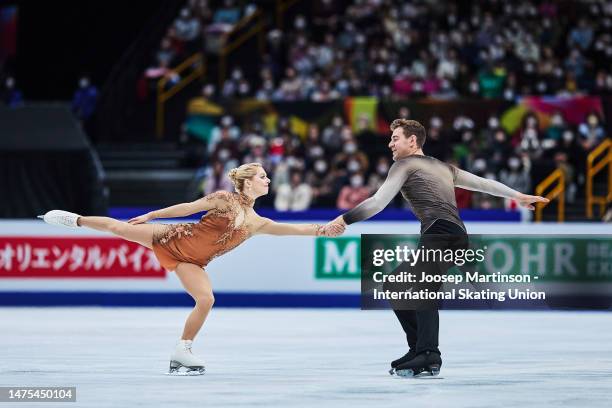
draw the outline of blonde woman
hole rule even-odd
[[[170,374],[179,374],[184,367],[187,374],[204,374],[204,363],[191,352],[192,341],[200,330],[215,301],[210,281],[204,269],[211,260],[233,249],[252,236],[258,234],[287,235],[338,236],[344,232],[344,228],[335,224],[327,227],[314,224],[294,224],[278,223],[258,215],[252,207],[256,199],[268,193],[270,180],[261,165],[257,163],[249,163],[233,169],[228,174],[237,192],[218,191],[192,202],[179,204],[142,215],[125,222],[106,217],[84,216],[60,210],[53,210],[41,217],[49,224],[71,227],[86,227],[110,233],[153,250],[161,265],[166,269],[175,271],[185,289],[195,299],[195,306],[186,320],[183,333],[170,361]],[[186,216],[202,211],[208,211],[199,222],[174,224],[145,224],[155,218],[169,218]]]

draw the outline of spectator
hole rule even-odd
[[[180,10],[180,15],[174,23],[175,34],[178,39],[187,43],[194,42],[199,36],[201,31],[201,27],[200,22],[196,16],[192,15],[190,8],[184,8]]]
[[[423,150],[425,154],[436,158],[442,161],[446,160],[448,153],[448,142],[442,131],[442,120],[438,117],[433,117],[430,122],[430,126],[426,142],[423,147]]]
[[[497,172],[505,166],[507,161],[512,153],[513,150],[508,140],[505,131],[500,128],[496,130],[493,141],[489,146],[486,153],[492,170]],[[519,190],[523,192],[528,190]]]
[[[22,106],[24,102],[22,93],[15,85],[15,81],[13,77],[8,77],[5,82],[5,87],[0,93],[0,101],[6,105],[11,108],[16,108]]]
[[[350,185],[345,185],[340,192],[337,202],[337,208],[340,210],[347,210],[351,209],[369,197],[370,191],[364,184],[364,179],[362,173],[355,173],[350,178]]]
[[[557,111],[553,115],[550,122],[550,125],[546,131],[546,138],[552,140],[557,141],[557,142],[561,140],[562,135],[566,128],[563,116],[562,116],[561,112]]]
[[[204,184],[204,195],[207,195],[219,190],[229,191],[233,191],[233,186],[231,182],[227,176],[225,167],[221,161],[215,161],[212,166],[208,169],[208,173],[205,179]]]
[[[317,159],[313,165],[313,170],[308,172],[306,179],[307,184],[311,186],[313,198],[313,204],[322,207],[332,208],[336,203],[337,191],[336,186],[337,180],[338,180],[334,171],[328,168],[327,162],[323,159]]]
[[[229,138],[235,141],[239,140],[240,134],[240,129],[234,125],[234,121],[232,117],[228,115],[224,115],[221,119],[220,125],[215,127],[212,129],[210,139],[208,144],[208,148],[209,152],[213,152],[216,149],[217,145],[221,139],[224,132],[227,132]]]
[[[89,119],[94,114],[98,96],[98,89],[92,84],[91,84],[88,77],[82,77],[79,81],[79,87],[74,94],[72,104],[72,110],[80,120],[85,121]]]
[[[213,18],[214,23],[233,25],[239,21],[240,17],[240,8],[236,6],[234,0],[223,0],[223,6],[216,11]]]
[[[577,189],[575,174],[575,170],[573,166],[569,162],[567,154],[560,151],[555,154],[554,159],[557,169],[560,169],[563,173],[565,178],[566,188],[565,192],[568,203],[572,203],[576,201],[575,200]]]
[[[290,182],[280,185],[277,190],[274,206],[277,211],[303,211],[309,209],[312,199],[312,190],[311,186],[303,182],[301,173],[298,171],[292,171],[290,175]]]
[[[605,131],[602,125],[601,125],[599,117],[596,113],[592,112],[587,117],[586,122],[581,123],[578,128],[578,131],[581,137],[581,145],[585,151],[589,151],[598,145],[605,137]]]
[[[225,162],[229,160],[238,161],[239,155],[238,145],[236,139],[231,137],[230,129],[227,126],[221,129],[219,142],[215,143],[211,156],[211,160],[216,161],[220,161]]]
[[[375,169],[372,173],[368,179],[367,188],[371,191],[377,191],[382,185],[387,177],[390,166],[388,158],[383,156],[378,159]]]
[[[242,163],[251,163],[256,162],[261,164],[263,168],[268,171],[272,168],[272,164],[266,153],[266,146],[265,139],[259,136],[251,138],[250,143],[250,152],[243,158]]]
[[[511,156],[507,161],[507,168],[502,169],[500,173],[500,182],[517,191],[530,191],[531,184],[530,182],[529,169],[522,165],[520,158],[516,156]],[[509,199],[505,199],[505,208],[510,209],[514,209],[518,208],[518,204]]]
[[[568,39],[568,47],[578,46],[582,51],[588,50],[590,46],[593,39],[593,30],[585,18],[581,18],[578,24],[578,26],[573,28],[570,33]]]

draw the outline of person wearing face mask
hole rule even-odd
[[[380,135],[373,130],[372,122],[371,118],[366,115],[362,115],[359,119],[357,125],[357,130],[355,134],[355,138],[360,146],[361,150],[365,151],[372,155],[380,155],[385,154],[384,147],[380,142]]]
[[[5,82],[5,86],[4,89],[0,89],[0,101],[6,105],[11,108],[15,108],[23,105],[23,97],[22,93],[15,85],[15,81],[13,77],[8,77]]]
[[[605,131],[602,125],[601,127],[599,116],[594,112],[587,115],[586,122],[579,124],[578,131],[581,137],[581,141],[580,142],[584,150],[589,151],[598,145],[605,137]]]
[[[507,169],[505,168],[500,171],[500,182],[508,186],[509,187],[519,191],[526,191],[530,190],[531,182],[528,168],[522,165],[520,158],[515,156],[510,156],[507,161]],[[509,199],[505,199],[505,207],[508,209],[512,209],[517,207],[516,201]]]
[[[455,187],[487,193],[496,196],[514,199],[522,206],[533,210],[535,202],[549,202],[546,198],[523,194],[496,181],[480,177],[423,154],[422,148],[426,139],[426,130],[418,121],[397,119],[390,125],[391,139],[388,145],[394,162],[385,181],[375,194],[344,214],[332,221],[328,225],[336,223],[343,226],[371,218],[382,210],[401,192],[421,224],[421,238],[417,246],[433,247],[439,249],[467,248],[467,233],[458,211],[455,196]],[[436,302],[413,303],[391,301],[392,307],[404,331],[409,347],[408,353],[391,363],[393,373],[404,375],[435,375],[439,373],[442,361],[438,345],[439,323],[438,306]],[[445,273],[452,265],[442,263],[434,264],[417,263],[416,265],[401,264],[395,272],[416,269],[438,275]],[[453,239],[441,242],[432,238],[442,235]],[[439,287],[432,286],[431,290],[436,291]]]
[[[232,184],[229,178],[225,172],[225,168],[223,163],[219,161],[215,161],[207,170],[208,173],[204,181],[204,186],[203,195],[205,196],[219,190],[226,191],[232,191]]]
[[[210,156],[213,161],[220,161],[225,162],[231,159],[236,159],[239,157],[239,153],[237,141],[231,138],[229,129],[223,128],[221,132],[220,140],[216,143],[215,147]]]
[[[489,117],[487,122],[487,126],[482,128],[482,129],[479,133],[479,139],[488,143],[494,143],[495,134],[500,127],[498,116],[493,115]]]
[[[551,140],[560,141],[563,133],[566,128],[565,126],[564,119],[561,113],[557,111],[551,118],[550,125],[546,131],[546,138]]]
[[[304,211],[308,209],[312,201],[312,190],[311,186],[303,182],[302,175],[299,170],[294,169],[290,173],[290,179],[289,183],[282,184],[277,188],[274,204],[275,209],[278,211]]]
[[[234,141],[238,140],[240,136],[240,129],[235,125],[232,116],[226,115],[221,118],[219,125],[214,127],[211,132],[208,147],[208,151],[212,154],[216,149],[218,144],[223,137],[228,138]]]
[[[354,138],[350,137],[344,144],[342,152],[335,155],[332,160],[332,167],[339,170],[342,175],[352,174],[359,171],[363,171],[369,168],[369,161],[366,155],[360,151]]]
[[[322,143],[321,143],[319,127],[317,124],[310,124],[308,130],[307,136],[304,142],[303,147],[305,155],[305,160],[307,167],[311,168],[314,162],[318,160],[327,156],[327,153]]]
[[[568,155],[565,153],[560,151],[554,154],[554,161],[557,169],[561,170],[564,174],[566,185],[566,189],[565,194],[566,198],[569,203],[573,203],[575,200],[577,189],[575,177],[575,169],[568,159]]]
[[[486,152],[488,158],[488,162],[491,166],[489,168],[495,171],[499,171],[505,165],[508,158],[513,150],[507,138],[505,131],[500,128],[495,131],[493,139]],[[523,192],[527,190],[519,190]]]
[[[368,179],[367,187],[368,187],[370,191],[375,191],[379,189],[382,185],[388,173],[389,167],[389,161],[387,157],[383,156],[379,157],[375,170]]]
[[[310,171],[306,174],[306,182],[312,189],[312,194],[313,206],[325,208],[331,208],[335,206],[336,202],[336,196],[335,192],[337,191],[338,178],[335,171],[329,169],[328,166],[327,161],[322,158],[315,161]]]
[[[343,187],[338,196],[336,207],[341,210],[347,210],[351,209],[369,197],[370,191],[364,184],[364,176],[359,172],[352,174],[349,179],[350,184]]]
[[[322,133],[322,141],[326,149],[333,153],[340,151],[342,147],[342,130],[344,125],[344,121],[342,117],[338,115],[336,115],[329,126],[325,127]]]
[[[432,118],[429,134],[429,139],[427,145],[424,146],[424,153],[429,156],[435,157],[436,159],[444,161],[448,155],[448,143],[444,133],[442,129],[442,123],[440,119],[436,117]]]
[[[79,81],[79,86],[74,94],[72,104],[72,110],[78,119],[85,121],[93,115],[96,106],[98,95],[98,90],[90,81],[88,77],[82,77]]]

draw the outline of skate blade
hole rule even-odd
[[[200,372],[200,370],[193,369],[195,370],[185,371],[178,371],[178,370],[165,373],[164,374],[164,375],[171,376],[200,376],[205,374],[205,370],[203,368]]]
[[[429,370],[415,371],[411,369],[395,370],[395,374],[400,377],[404,378],[425,379],[443,379],[443,377],[439,377],[440,369],[437,367],[433,367]]]
[[[37,218],[45,220],[44,219],[44,215],[38,215]]]
[[[205,374],[205,367],[188,367],[184,366],[179,363],[172,361],[169,368],[169,372],[165,373],[165,375],[178,376],[197,376]]]

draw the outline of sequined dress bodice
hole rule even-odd
[[[168,269],[174,269],[179,262],[187,262],[202,266],[206,266],[211,260],[225,253],[238,246],[253,234],[256,215],[252,209],[252,201],[242,194],[221,191],[208,195],[204,199],[216,203],[214,208],[210,210],[196,223],[166,224],[153,239],[153,248],[161,264]]]

